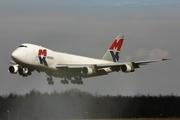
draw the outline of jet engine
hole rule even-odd
[[[13,74],[17,74],[18,70],[19,65],[18,67],[18,65],[14,65],[9,67],[9,72]]]
[[[126,64],[125,64],[121,66],[121,70],[126,73],[130,72],[134,72],[135,70],[133,66]]]
[[[18,65],[14,65],[9,67],[9,72],[13,74],[15,74],[20,73],[18,74],[24,77],[28,77],[26,76],[33,74],[31,72],[33,71],[29,71],[28,68],[25,68]]]
[[[28,75],[28,69],[27,68],[19,67],[18,71],[19,75],[26,76]]]
[[[90,75],[94,73],[94,70],[92,68],[88,67],[84,67],[84,69],[83,67],[81,73],[85,75]]]

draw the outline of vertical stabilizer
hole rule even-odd
[[[102,59],[105,60],[114,62],[118,62],[119,61],[119,57],[122,45],[124,40],[124,36],[122,36],[118,35],[112,44],[104,55]]]

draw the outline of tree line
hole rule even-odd
[[[180,117],[180,97],[172,95],[162,96],[163,95],[155,96],[146,95],[127,96],[123,96],[119,95],[115,96],[107,95],[104,96],[100,95],[94,95],[90,93],[78,90],[79,89],[72,89],[67,91],[59,92],[55,91],[51,93],[42,93],[36,90],[33,90],[28,93],[24,95],[19,95],[15,93],[11,93],[8,95],[0,95],[0,120],[49,120],[72,119],[79,119],[102,118],[100,119],[107,118],[153,118]]]

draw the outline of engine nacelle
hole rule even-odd
[[[26,68],[22,68],[21,66],[18,70],[19,75],[26,76],[28,75],[28,69]]]
[[[17,74],[18,70],[18,65],[14,65],[9,67],[9,72],[13,74]]]
[[[127,64],[121,66],[121,70],[126,73],[130,72],[134,72],[135,71],[134,67]]]
[[[90,75],[94,73],[92,68],[88,67],[84,67],[81,71],[82,74],[86,75]]]

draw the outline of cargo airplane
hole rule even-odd
[[[165,59],[149,60],[145,61],[127,62],[119,63],[119,57],[122,45],[124,40],[124,36],[122,36],[118,35],[112,44],[102,58],[103,59],[98,59],[82,56],[70,54],[59,52],[54,51],[44,47],[32,44],[26,43],[22,44],[13,52],[11,56],[13,60],[9,63],[13,64],[9,67],[9,72],[13,74],[18,74],[24,77],[31,75],[33,71],[41,72],[45,72],[48,75],[47,80],[49,85],[53,85],[54,84],[53,77],[58,77],[62,78],[61,81],[62,84],[67,84],[70,82],[74,84],[83,84],[83,83],[82,79],[85,78],[98,76],[105,75],[112,72],[117,72],[121,71],[125,73],[127,73],[134,72],[136,68],[140,68],[141,65],[145,65],[149,63],[158,62],[167,60],[169,59]]]

